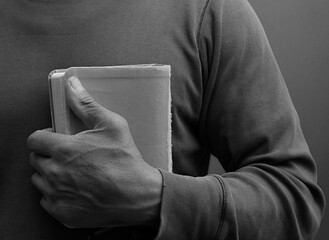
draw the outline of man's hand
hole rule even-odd
[[[93,100],[82,86],[77,78],[71,77],[66,86],[66,93],[69,106],[82,121],[90,129],[72,136],[54,133],[48,130],[35,131],[28,139],[27,144],[31,151],[30,163],[38,171],[32,177],[32,182],[43,194],[41,201],[42,207],[54,217],[64,224],[71,227],[99,227],[137,225],[151,225],[158,220],[160,208],[162,182],[160,172],[146,163],[134,143],[126,120],[120,116],[102,107]]]

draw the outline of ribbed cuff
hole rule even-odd
[[[185,240],[215,239],[219,232],[222,219],[224,199],[223,192],[223,186],[216,177],[212,176],[200,177],[194,177],[178,175],[161,170],[159,170],[163,178],[163,187],[160,220],[160,226],[156,240],[164,240],[173,239],[178,240]]]

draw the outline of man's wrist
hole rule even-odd
[[[142,206],[143,210],[142,214],[141,219],[142,220],[139,225],[142,225],[153,228],[158,228],[160,221],[161,202],[162,194],[162,186],[163,182],[162,175],[158,169],[151,167],[149,173],[144,175],[143,199]]]

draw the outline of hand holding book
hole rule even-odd
[[[154,167],[170,171],[172,170],[171,148],[171,105],[170,82],[170,66],[166,65],[150,64],[144,64],[140,65],[111,66],[101,67],[72,67],[67,69],[55,70],[51,72],[49,76],[50,96],[53,127],[56,133],[75,134],[86,129],[84,125],[68,107],[64,87],[68,79],[73,76],[77,76],[92,97],[100,104],[106,108],[122,116],[128,121],[130,129],[136,145],[141,153],[144,160]]]
[[[33,133],[28,140],[28,145],[32,153],[30,159],[37,172],[32,176],[32,182],[44,195],[41,201],[42,206],[53,216],[64,224],[71,227],[103,227],[141,225],[146,225],[156,222],[159,212],[161,197],[162,180],[159,171],[148,164],[144,161],[132,138],[127,121],[121,116],[106,109],[94,101],[82,86],[77,78],[71,77],[65,84],[68,107],[85,123],[89,129],[73,135],[66,135],[43,130]]]

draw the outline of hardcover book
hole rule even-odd
[[[78,77],[82,84],[91,96],[100,104],[106,108],[122,116],[127,120],[134,140],[145,161],[154,167],[163,169],[172,172],[171,137],[171,103],[170,80],[170,65],[146,64],[141,65],[108,66],[106,67],[73,67],[66,69],[60,69],[52,71],[49,75],[49,88],[51,108],[52,122],[53,128],[55,132],[65,134],[75,134],[86,129],[81,120],[76,117],[66,104],[65,95],[65,82],[72,76]]]

